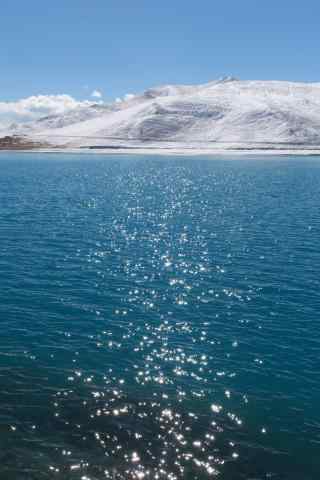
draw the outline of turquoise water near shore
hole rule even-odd
[[[319,331],[320,291],[320,161],[316,158],[241,158],[233,161],[219,158],[20,154],[0,154],[0,479],[67,479],[204,479],[217,477],[226,480],[316,480],[320,478],[320,342]]]

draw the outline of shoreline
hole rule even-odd
[[[320,149],[294,149],[290,148],[286,149],[268,149],[264,148],[260,149],[247,149],[243,148],[239,149],[210,149],[184,148],[132,147],[114,147],[110,146],[105,148],[101,147],[95,148],[96,147],[54,148],[16,148],[0,149],[0,153],[11,153],[66,154],[75,154],[88,155],[88,154],[109,156],[120,155],[137,155],[174,156],[210,156],[214,155],[223,156],[253,156],[257,155],[262,156],[320,156]]]

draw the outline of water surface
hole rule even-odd
[[[316,480],[320,478],[319,362],[320,258],[320,161],[316,158],[244,158],[233,160],[213,158],[12,154],[0,154],[0,325],[0,478],[6,480],[79,479],[83,480],[118,479],[205,479],[218,477],[224,480]]]

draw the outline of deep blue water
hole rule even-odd
[[[320,319],[320,160],[316,158],[258,158],[231,160],[183,157],[179,158],[0,154],[0,476],[1,480],[76,479],[89,480],[112,479],[204,479],[217,477],[226,480],[318,480],[320,476]]]

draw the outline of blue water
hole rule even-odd
[[[92,480],[113,479],[198,479],[219,478],[225,480],[318,480],[320,476],[320,331],[320,162],[318,158],[256,158],[232,160],[209,158],[0,154],[0,476],[1,480],[70,479]]]

